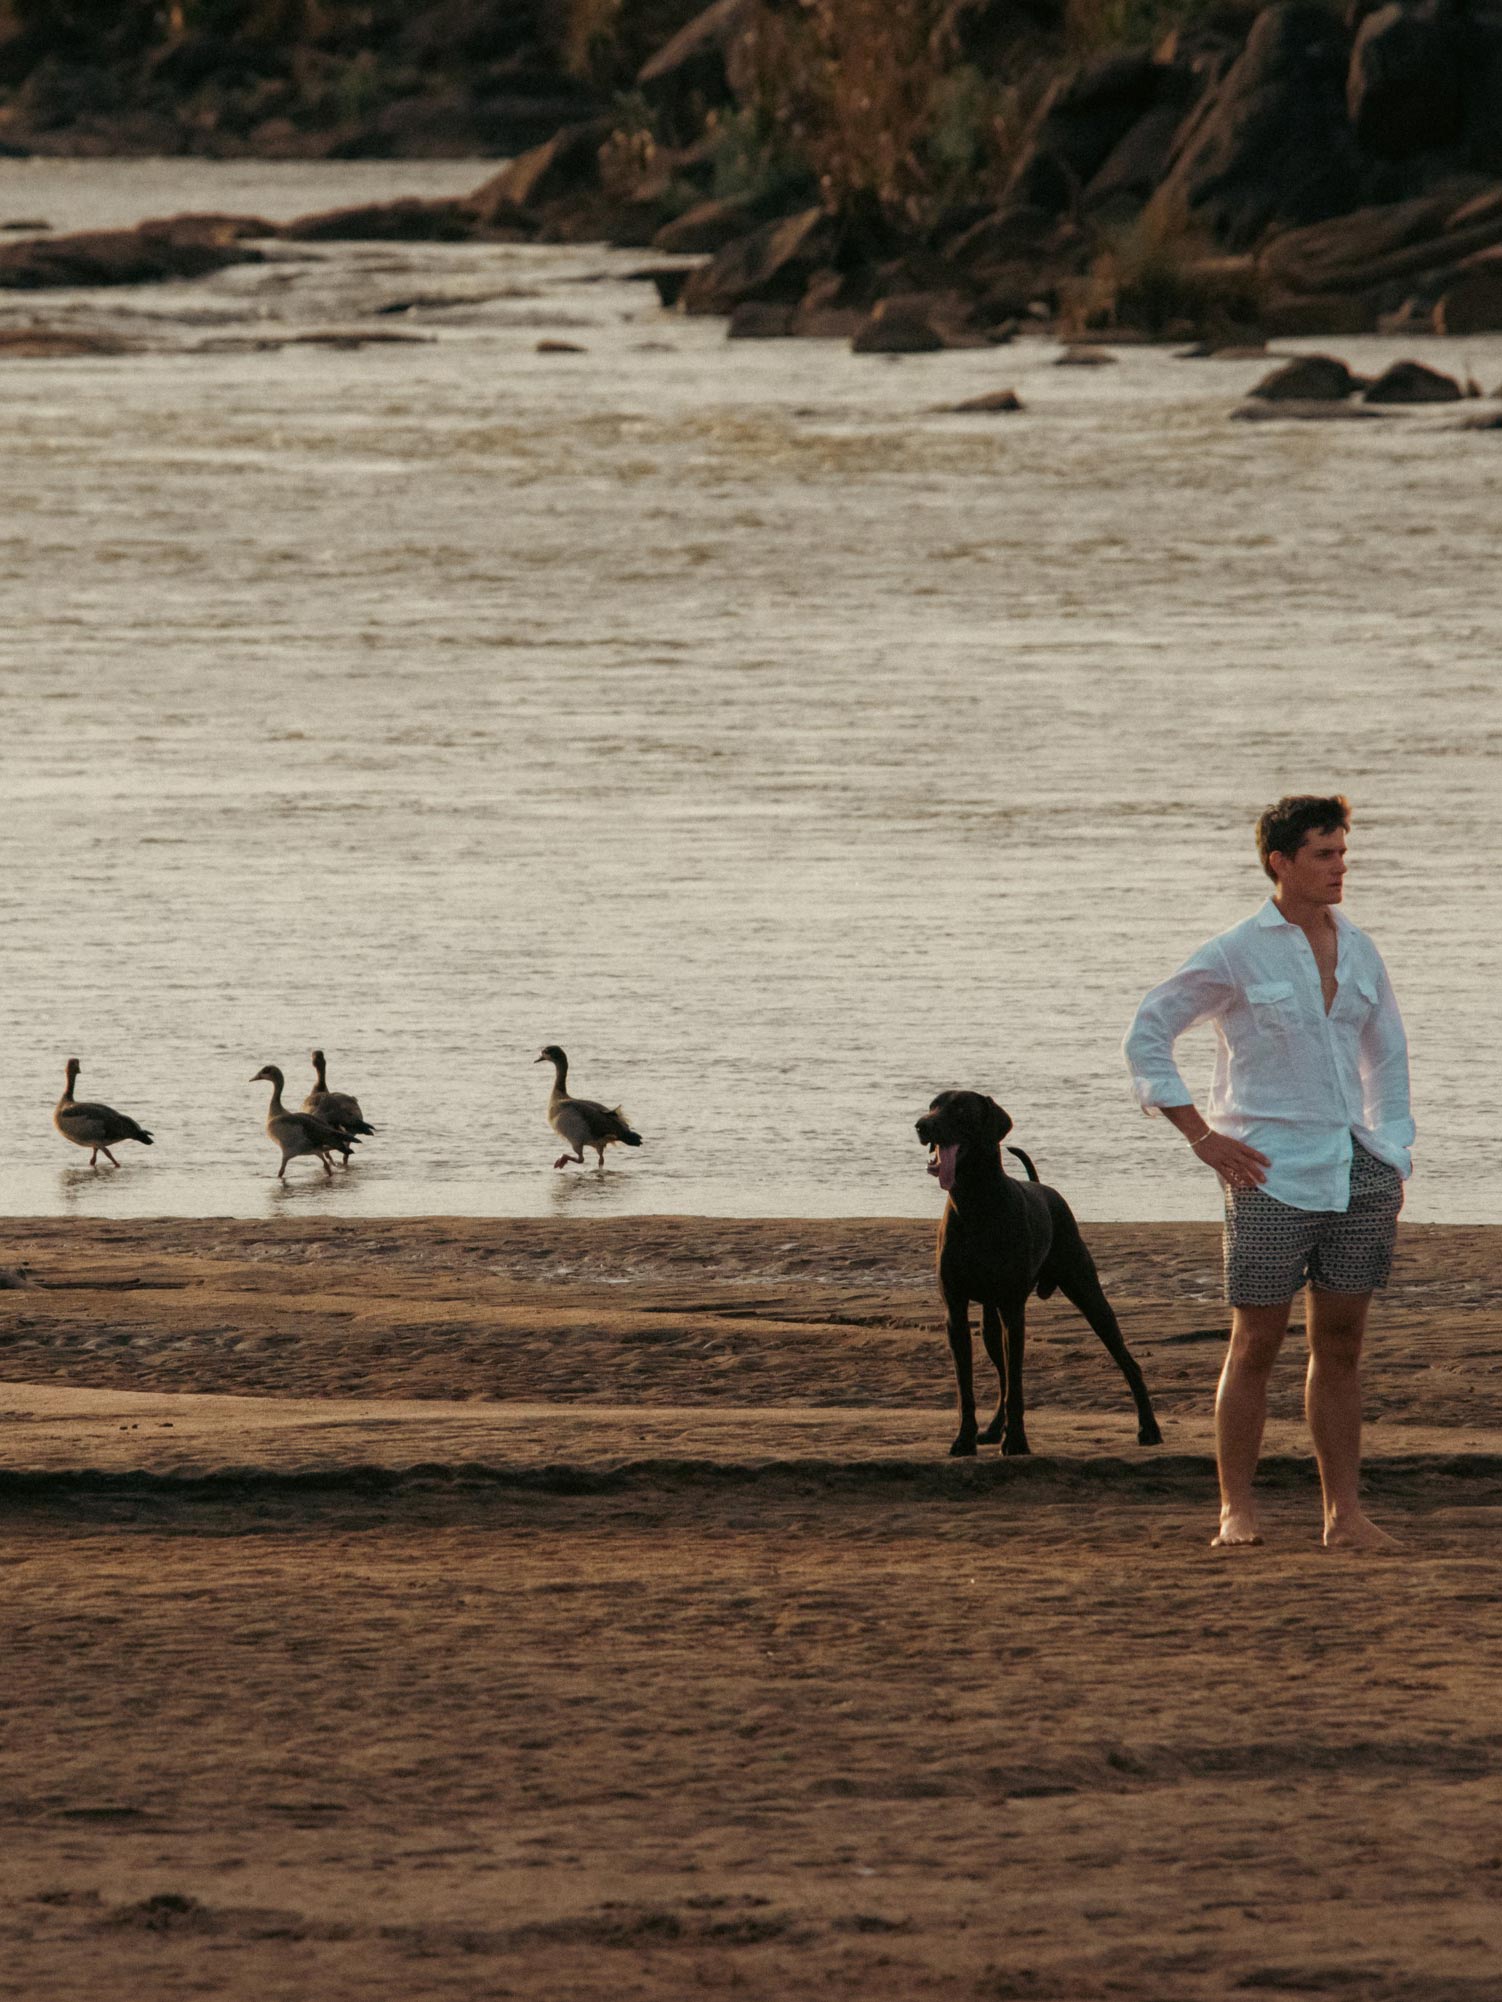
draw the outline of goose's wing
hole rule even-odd
[[[305,1112],[286,1112],[281,1117],[310,1142],[314,1149],[321,1151],[331,1148],[344,1148],[351,1144],[352,1137],[321,1117]]]
[[[315,1088],[304,1101],[303,1112],[314,1116],[348,1134],[374,1133],[375,1129],[366,1121],[357,1099],[351,1094],[327,1091],[320,1092]]]
[[[599,1102],[576,1100],[572,1102],[587,1123],[589,1138],[594,1141],[620,1139],[630,1130],[619,1108],[608,1108]]]
[[[69,1132],[101,1145],[108,1145],[124,1139],[139,1140],[151,1145],[151,1136],[133,1119],[100,1102],[76,1102],[56,1113],[57,1123]]]

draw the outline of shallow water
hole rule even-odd
[[[1137,996],[1197,943],[1262,900],[1249,823],[1282,790],[1343,788],[1357,807],[1348,908],[1382,943],[1411,1032],[1421,1148],[1408,1214],[1449,1221],[1502,1219],[1491,1036],[1500,967],[1496,532],[1502,433],[1458,434],[1446,409],[1366,425],[1243,427],[1226,414],[1265,367],[1122,349],[1115,367],[1059,370],[1051,343],[881,361],[830,343],[725,343],[722,323],[668,316],[628,273],[651,258],[591,249],[300,245],[191,287],[0,297],[0,322],[77,323],[135,335],[142,348],[122,358],[1,362],[10,499],[0,531],[4,826],[0,1208],[11,1214],[540,1213],[919,1214],[939,1206],[910,1122],[936,1088],[962,1082],[995,1092],[1042,1170],[1090,1217],[1214,1216],[1215,1188],[1166,1127],[1135,1112],[1118,1049]],[[468,188],[483,165],[0,162],[0,215],[101,226],[193,206],[286,215],[347,201]],[[300,1101],[315,1041],[381,1132],[331,1185],[306,1161],[278,1188],[255,1069],[278,1061]],[[647,1143],[600,1173],[553,1173],[542,1042],[566,1046],[580,1092],[624,1103]],[[81,1086],[153,1126],[158,1144],[97,1175],[49,1127],[66,1056],[85,1060]],[[1423,345],[1424,359],[1502,386],[1502,338]],[[422,338],[355,351],[245,342],[350,326]],[[1021,417],[958,418],[933,407],[1000,385],[1020,391]],[[1347,339],[1337,350],[1364,369],[1414,347]],[[1185,1046],[1192,1079],[1209,1076],[1205,1035]]]

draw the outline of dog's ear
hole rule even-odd
[[[1013,1122],[1009,1114],[992,1099],[986,1098],[988,1123],[998,1145],[1013,1128]]]

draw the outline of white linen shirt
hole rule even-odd
[[[1146,1113],[1194,1102],[1173,1060],[1174,1043],[1188,1029],[1209,1020],[1219,1043],[1206,1116],[1211,1126],[1263,1152],[1271,1163],[1262,1187],[1273,1198],[1300,1210],[1344,1212],[1349,1206],[1352,1138],[1408,1179],[1413,1139],[1406,1036],[1385,966],[1369,935],[1332,907],[1337,934],[1336,997],[1326,1015],[1320,974],[1310,940],[1270,899],[1250,918],[1204,945],[1143,1000],[1123,1045],[1140,1104]]]

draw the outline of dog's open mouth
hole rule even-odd
[[[959,1149],[957,1142],[944,1145],[932,1143],[927,1171],[938,1179],[941,1189],[947,1192],[953,1188],[956,1162]]]

